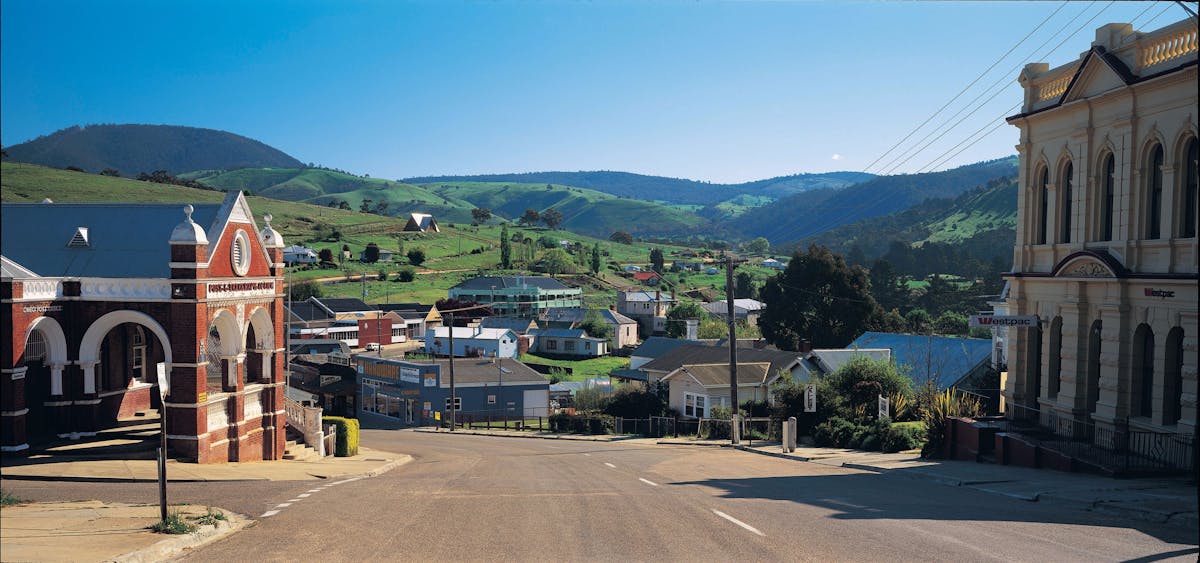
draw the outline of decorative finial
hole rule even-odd
[[[264,215],[264,220],[265,222],[267,227],[270,227],[270,224],[273,219],[273,218],[272,214],[268,213]]]
[[[186,204],[183,209],[186,216],[186,222],[191,223],[193,222],[191,216],[195,208],[190,204]]]

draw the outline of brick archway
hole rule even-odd
[[[120,310],[105,314],[90,325],[82,338],[79,351],[79,364],[84,372],[84,393],[95,393],[97,386],[95,367],[100,362],[100,348],[107,333],[121,324],[131,323],[140,325],[150,330],[162,345],[168,379],[171,374],[171,365],[173,360],[172,345],[164,329],[155,319],[145,313],[129,310]]]

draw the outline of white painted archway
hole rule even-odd
[[[101,343],[109,331],[122,324],[131,323],[140,325],[150,330],[162,345],[168,378],[170,377],[172,360],[172,347],[166,332],[156,320],[144,313],[127,310],[121,310],[105,314],[90,325],[84,335],[80,345],[79,364],[84,369],[84,393],[95,393],[97,385],[95,367],[99,363]]]
[[[56,320],[50,317],[39,317],[32,322],[27,329],[25,338],[26,342],[35,329],[43,334],[47,348],[47,355],[45,361],[51,368],[51,395],[62,395],[62,372],[67,362],[67,347],[65,334],[60,325]]]

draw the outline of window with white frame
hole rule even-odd
[[[492,394],[494,395],[488,395],[487,398],[487,404],[492,405],[496,404],[497,400],[496,395]]]
[[[146,340],[143,327],[139,326],[135,326],[130,342],[130,366],[132,374],[131,386],[137,384],[143,383],[147,380],[146,373]]]
[[[684,392],[684,415],[689,417],[700,418],[705,418],[707,414],[707,396],[703,395]]]
[[[461,411],[462,401],[462,397],[456,396],[454,399],[454,411]],[[448,410],[450,409],[451,400],[448,396],[445,400],[445,409]]]

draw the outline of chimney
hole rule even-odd
[[[799,346],[799,352],[804,353],[808,353],[812,351],[812,346],[810,340],[806,339],[801,339]]]
[[[698,325],[699,321],[696,319],[688,319],[684,321],[686,326],[685,333],[685,339],[690,340],[698,340]]]

